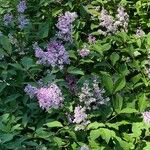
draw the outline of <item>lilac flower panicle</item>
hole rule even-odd
[[[43,109],[49,110],[47,109],[51,108],[55,108],[55,109],[60,107],[62,105],[63,99],[61,91],[57,85],[56,84],[52,84],[47,88],[42,88],[38,89],[37,93],[37,97],[39,104],[39,106]]]
[[[90,54],[90,50],[86,48],[82,48],[84,49],[78,50],[79,55],[83,58],[89,55]]]
[[[76,124],[75,131],[82,130],[84,130],[86,126],[91,122],[88,120],[87,119],[88,116],[87,116],[85,107],[80,106],[76,106],[78,107],[75,107],[74,112],[74,118],[72,122]]]
[[[79,149],[82,150],[90,150],[88,146],[85,144]]]
[[[38,47],[35,49],[35,54],[38,59],[39,57],[39,61],[38,62],[45,65],[45,64],[50,65],[53,67],[59,67],[60,69],[64,69],[63,68],[65,64],[69,64],[70,62],[69,55],[67,51],[66,51],[64,46],[60,43],[62,42],[57,41],[53,41],[49,43],[47,47],[47,51],[45,52],[41,49]]]
[[[145,68],[147,69],[146,71],[147,73],[149,79],[150,77],[150,67]]]
[[[17,45],[18,42],[16,38],[10,33],[9,32],[8,36],[11,43],[11,44],[16,45]]]
[[[29,95],[30,98],[33,98],[36,94],[38,89],[35,87],[29,84],[25,87],[25,89],[24,90],[27,95]]]
[[[3,19],[4,23],[6,26],[10,24],[11,23],[13,18],[12,14],[8,13],[6,14],[5,14]]]
[[[143,119],[145,123],[150,123],[150,111],[147,111],[141,114],[143,114]]]
[[[73,123],[79,124],[86,121],[87,117],[87,115],[85,111],[86,111],[84,107],[80,106],[76,106],[78,107],[75,107],[74,112],[74,118]]]
[[[91,43],[95,43],[96,42],[96,38],[94,36],[90,35],[88,37],[88,42]]]
[[[99,18],[100,22],[100,26],[104,28],[104,30],[101,30],[100,28],[99,33],[101,33],[103,35],[111,34],[112,33],[116,33],[120,28],[126,31],[127,31],[127,29],[129,21],[129,16],[125,10],[122,6],[119,6],[117,10],[116,18],[114,18],[110,15],[108,14],[107,10],[104,9],[104,7],[101,11],[101,14]]]
[[[66,41],[72,41],[72,24],[77,17],[77,14],[74,12],[72,13],[68,11],[66,12],[65,13],[65,14],[60,16],[58,19],[58,21],[56,25],[56,26],[59,30],[58,34],[57,32],[57,37]]]
[[[29,19],[27,19],[24,15],[20,15],[18,18],[19,26],[20,29],[22,29],[26,27],[29,23]]]
[[[56,25],[59,30],[63,33],[65,34],[70,31],[71,25],[71,24],[75,19],[77,16],[75,12],[74,13],[66,12],[65,13],[65,14],[60,16],[58,19],[58,23]]]
[[[19,13],[24,13],[27,8],[26,3],[26,1],[25,0],[21,0],[17,6],[17,9]]]
[[[72,91],[70,92],[76,92],[77,88],[77,78],[75,76],[69,75],[65,77],[67,78],[66,79],[69,89],[70,90]]]
[[[141,37],[145,35],[145,33],[140,27],[138,28],[137,28],[136,32],[136,36],[139,37]]]
[[[110,99],[108,98],[110,97],[105,97],[104,94],[105,94],[105,90],[100,88],[99,87],[97,80],[95,79],[93,82],[91,88],[90,86],[88,81],[87,81],[84,83],[82,88],[81,89],[81,93],[79,93],[79,101],[83,103],[85,103],[83,104],[87,107],[85,108],[90,110],[91,108],[96,109],[99,107],[97,106],[103,105],[107,105]]]
[[[103,105],[107,105],[110,100],[110,98],[109,97],[105,97],[104,94],[105,94],[105,90],[104,89],[100,89],[98,83],[96,79],[93,81],[93,88],[94,96],[97,100],[97,104]]]
[[[85,105],[87,109],[91,109],[91,108],[90,104],[94,102],[96,102],[96,100],[93,96],[93,94],[92,90],[89,86],[89,84],[87,80],[83,85],[83,87],[81,89],[81,93],[79,95],[79,100],[81,103],[85,103],[83,104]]]
[[[116,32],[116,29],[114,25],[114,18],[113,20],[112,16],[109,15],[107,11],[106,9],[105,11],[104,7],[101,12],[101,16],[99,18],[100,22],[100,26],[105,27],[103,28],[108,29],[104,32],[108,32],[109,34],[109,32],[113,33]]]
[[[149,58],[146,68],[146,73],[149,79],[150,77],[150,55],[148,55],[148,60]]]
[[[129,20],[129,16],[125,11],[125,9],[121,6],[119,6],[117,10],[118,14],[116,16],[116,20],[114,24],[114,26],[119,27],[119,26],[124,28],[126,32],[127,30]]]
[[[35,47],[35,44],[33,48],[35,49],[35,56],[38,58],[40,59],[36,62],[39,64],[46,64],[47,58],[44,51],[37,45]]]

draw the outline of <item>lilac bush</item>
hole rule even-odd
[[[60,41],[50,41],[52,42],[48,43],[47,47],[47,51],[45,53],[41,48],[37,47],[39,46],[35,47],[35,56],[40,59],[39,60],[38,63],[46,65],[49,65],[53,67],[57,67],[61,69],[62,69],[65,64],[69,64],[70,63],[69,56],[68,52],[65,49],[65,48]]]
[[[12,0],[0,0],[0,107],[0,150],[68,150],[149,150],[150,112],[150,55],[149,10],[150,12],[149,2],[140,0],[134,1],[116,0],[118,1],[102,0],[96,0],[90,1],[80,0],[76,1],[56,0]]]

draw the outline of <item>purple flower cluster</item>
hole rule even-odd
[[[17,9],[19,13],[24,13],[27,8],[26,3],[26,1],[25,0],[21,0],[17,6]]]
[[[125,9],[121,6],[119,6],[117,10],[117,13],[116,18],[114,18],[110,15],[108,13],[106,9],[105,11],[104,7],[101,12],[101,16],[99,18],[100,22],[100,26],[104,28],[106,30],[102,31],[104,30],[99,30],[100,33],[104,35],[111,34],[109,33],[114,33],[120,28],[125,30],[126,32],[127,30],[129,20],[129,16],[125,11]]]
[[[96,42],[96,38],[94,36],[90,35],[88,37],[88,42],[91,44]]]
[[[45,53],[41,48],[37,47],[39,46],[35,47],[35,55],[38,59],[39,57],[39,59],[38,63],[46,65],[51,65],[53,67],[59,67],[61,70],[64,66],[64,64],[68,64],[70,63],[69,56],[68,52],[66,51],[64,46],[60,43],[62,42],[57,41],[53,41],[49,43],[47,47],[47,51]]]
[[[96,79],[95,79],[92,84],[92,86],[91,88],[88,81],[87,81],[84,83],[82,88],[81,89],[81,93],[79,93],[79,101],[83,103],[85,104],[83,105],[85,105],[87,109],[92,109],[90,108],[96,109],[99,107],[97,106],[103,105],[107,105],[110,99],[109,98],[104,96],[105,92],[105,90],[104,89],[100,89],[98,83]]]
[[[136,32],[136,36],[139,37],[141,37],[145,35],[145,33],[140,27],[138,28],[137,28]]]
[[[63,99],[61,91],[57,85],[53,84],[52,84],[47,88],[40,88],[37,92],[37,98],[39,102],[39,106],[43,109],[47,109],[46,110],[50,108],[55,108],[55,109],[61,106],[61,105],[63,101]]]
[[[29,23],[29,18],[28,20],[24,14],[23,14],[27,8],[26,1],[27,0],[21,0],[17,6],[17,9],[19,13],[21,13],[18,17],[19,28],[21,29],[21,30],[25,28],[27,24],[28,26]]]
[[[90,54],[90,50],[85,47],[86,48],[84,48],[80,50],[78,50],[79,55],[83,58],[89,55]]]
[[[75,129],[76,131],[79,130],[83,130],[85,127],[86,126],[91,122],[88,120],[87,119],[88,116],[87,116],[85,107],[80,106],[76,106],[78,107],[75,107],[74,112],[74,116],[73,123],[77,124],[76,125]]]
[[[67,11],[66,13],[65,11],[65,14],[60,16],[58,19],[58,21],[56,25],[56,26],[59,30],[59,32],[57,34],[58,38],[62,39],[66,41],[71,41],[72,35],[72,25],[73,21],[77,18],[77,14],[74,12],[72,13]]]
[[[76,108],[75,106],[74,113],[74,118],[73,123],[79,124],[86,121],[87,117],[87,115],[85,111],[87,110],[81,106],[77,106]]]
[[[102,7],[101,16],[99,18],[100,22],[100,26],[104,27],[102,28],[108,29],[104,32],[108,33],[112,32],[113,34],[116,30],[116,27],[114,25],[114,20],[111,15],[108,14],[107,10],[106,10],[103,8]]]
[[[56,84],[52,84],[50,85],[48,86],[50,87],[45,87],[37,88],[30,85],[27,85],[24,90],[26,93],[26,94],[30,96],[30,98],[33,98],[35,96],[37,97],[39,104],[39,106],[43,109],[49,110],[47,109],[51,108],[55,108],[55,109],[60,107],[62,105],[63,99],[61,91],[57,85]]]
[[[29,95],[30,98],[33,98],[37,93],[38,89],[35,87],[29,84],[25,87],[25,89],[24,90],[27,95]]]
[[[70,92],[76,92],[77,88],[77,78],[75,76],[69,75],[65,77],[67,78],[66,79],[69,89],[70,90],[72,91]]]
[[[9,40],[11,43],[12,44],[17,46],[18,42],[16,38],[10,33],[8,34]]]
[[[146,72],[149,79],[150,77],[150,55],[148,55],[148,59],[149,59],[146,65],[147,65],[146,68]]]
[[[6,15],[5,13],[3,20],[5,25],[7,26],[11,23],[13,18],[12,14],[8,13]]]
[[[24,15],[20,15],[18,18],[19,26],[20,29],[22,29],[27,25],[29,24],[29,19],[27,19]]]
[[[119,6],[117,10],[118,15],[117,13],[116,18],[116,20],[114,24],[114,26],[118,27],[116,28],[120,27],[123,27],[123,30],[124,28],[126,32],[127,30],[129,20],[129,16],[125,11],[125,9],[121,6]]]
[[[145,123],[150,123],[150,111],[147,111],[141,114],[143,114],[143,119]]]
[[[80,149],[81,150],[90,150],[88,146],[84,144]]]

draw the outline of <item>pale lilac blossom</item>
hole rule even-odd
[[[26,0],[21,0],[17,6],[17,9],[19,13],[24,13],[27,8],[26,4]]]
[[[13,16],[12,14],[8,13],[6,15],[5,13],[3,20],[5,25],[7,26],[12,22]]]
[[[27,95],[29,95],[30,98],[33,98],[37,93],[38,89],[35,87],[29,84],[25,87],[25,89],[24,90]]]
[[[75,127],[75,131],[84,130],[85,128],[90,122],[88,119],[88,115],[86,113],[86,108],[81,106],[76,106],[78,107],[75,107],[74,111],[74,115],[73,124],[74,122],[76,126]]]
[[[20,29],[24,29],[29,23],[29,19],[27,19],[24,15],[20,15],[18,18],[19,27]]]
[[[66,51],[64,46],[63,46],[61,42],[57,41],[53,41],[49,43],[47,47],[47,51],[43,51],[40,47],[35,48],[35,56],[40,59],[39,60],[38,62],[41,64],[47,65],[51,65],[53,67],[57,67],[61,69],[63,69],[63,68],[65,64],[69,64],[70,62],[69,55],[67,51]]]
[[[108,11],[106,9],[102,8],[100,17],[99,18],[100,22],[100,26],[106,29],[105,30],[105,31],[102,32],[111,33],[115,33],[116,31],[116,27],[114,25],[114,20],[112,16],[108,14]]]
[[[80,49],[82,50],[78,50],[79,55],[83,58],[89,55],[90,54],[90,50],[85,47],[85,48]]]
[[[90,111],[91,108],[96,109],[101,105],[107,105],[110,99],[108,99],[110,98],[105,96],[105,91],[104,89],[99,87],[97,80],[95,79],[92,84],[90,87],[90,85],[88,81],[87,81],[84,83],[82,89],[81,87],[81,92],[79,94],[79,100],[82,104],[83,102],[86,107],[86,109],[89,109]]]
[[[116,20],[114,24],[115,27],[116,25],[116,28],[121,27],[124,29],[125,29],[126,32],[127,30],[127,29],[129,21],[129,15],[128,15],[126,11],[125,13],[125,9],[121,6],[119,6],[117,10]]]
[[[71,75],[67,75],[66,78],[66,82],[67,80],[68,87],[71,92],[76,92],[77,88],[77,78],[75,76]]]
[[[103,30],[101,29],[99,29],[99,33],[103,35],[112,34],[110,33],[115,33],[120,29],[124,29],[122,30],[127,31],[129,20],[129,16],[125,10],[122,6],[119,6],[117,10],[117,13],[115,18],[114,18],[110,15],[109,14],[107,10],[103,8],[102,7],[100,18],[99,16],[100,26],[104,28]]]
[[[88,42],[91,43],[91,44],[96,42],[96,38],[94,36],[90,35],[88,37]]]
[[[12,44],[17,46],[18,41],[17,40],[10,32],[8,35],[8,36],[11,43]]]
[[[76,108],[75,106],[74,113],[74,118],[73,123],[79,124],[86,121],[87,119],[86,109],[85,108],[81,106],[77,106]]]
[[[60,16],[58,19],[58,21],[56,25],[56,26],[59,30],[58,34],[57,32],[57,37],[66,41],[72,41],[72,24],[75,20],[77,18],[77,14],[74,12],[72,13],[68,11],[66,12],[65,13],[65,14]]]
[[[147,111],[142,113],[144,122],[146,123],[150,123],[150,111]]]
[[[45,88],[41,87],[43,88],[38,89],[37,93],[37,97],[39,104],[39,105],[42,109],[46,109],[47,110],[51,108],[55,108],[56,109],[60,107],[61,107],[63,100],[62,92],[61,91],[57,85],[55,84],[51,84],[49,87]]]
[[[90,150],[88,146],[85,144],[79,149],[82,150]]]
[[[141,37],[145,35],[145,33],[140,27],[138,28],[137,28],[136,32],[136,36],[139,37]]]

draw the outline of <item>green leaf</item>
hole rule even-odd
[[[113,82],[111,76],[106,72],[101,72],[101,76],[102,82],[106,90],[110,93],[112,93],[113,89]]]
[[[52,135],[48,132],[43,130],[45,129],[43,128],[38,128],[36,131],[36,136],[37,136],[46,140],[48,140],[48,138]]]
[[[40,24],[39,28],[38,37],[41,39],[46,38],[48,35],[49,31],[50,27],[49,29],[50,23],[49,22],[45,22],[45,23]]]
[[[74,59],[77,60],[77,58],[75,54],[75,51],[71,50],[69,52],[69,57]]]
[[[126,83],[125,77],[120,77],[116,82],[114,86],[114,91],[115,93],[121,90],[125,87]]]
[[[7,84],[5,83],[0,83],[0,94],[7,86]]]
[[[20,70],[24,71],[24,69],[20,64],[14,63],[12,63],[8,65],[12,66],[18,70]]]
[[[10,133],[12,134],[6,133],[8,134],[0,134],[0,139],[3,144],[7,142],[12,140],[14,136],[14,134]]]
[[[90,132],[90,136],[91,140],[95,140],[100,137],[101,134],[99,129],[95,130],[93,130]]]
[[[139,97],[138,104],[140,112],[142,112],[147,108],[147,104],[146,99],[147,101],[146,95],[144,93]]]
[[[127,114],[130,113],[128,114],[133,113],[137,113],[138,111],[136,109],[132,108],[126,108],[122,109],[119,113],[123,113]]]
[[[82,70],[71,66],[71,67],[68,68],[67,72],[71,74],[78,75],[84,75],[84,72]]]
[[[121,111],[123,104],[123,99],[120,94],[117,93],[114,97],[113,100],[113,105],[116,111]]]
[[[27,69],[30,69],[28,68],[32,67],[33,63],[33,59],[29,57],[23,57],[23,59],[21,61],[22,65]]]
[[[86,129],[88,130],[95,129],[99,129],[97,128],[102,127],[106,126],[102,123],[94,122],[92,123],[90,123],[87,127]]]
[[[103,139],[108,143],[111,137],[112,138],[116,136],[116,135],[114,131],[112,130],[110,130],[106,128],[99,128],[101,129],[93,130],[90,132],[90,136],[91,140],[95,140],[101,136],[102,138]]]
[[[145,150],[149,150],[150,148],[150,142],[147,141],[145,142],[146,146],[142,149]]]
[[[65,141],[64,143],[62,139],[58,137],[54,137],[54,140],[60,148],[61,147],[65,144]]]
[[[55,17],[62,12],[63,9],[61,9],[57,7],[55,8],[54,8],[52,12],[52,16]]]
[[[110,61],[111,60],[113,65],[117,64],[116,63],[119,59],[119,55],[115,52],[113,52],[110,57]]]
[[[10,42],[8,38],[8,37],[5,36],[1,36],[0,39],[0,43],[5,50],[6,50],[8,54],[11,54],[12,52],[12,47]]]
[[[60,122],[56,121],[54,121],[52,122],[46,123],[45,125],[50,128],[57,127],[63,127],[63,126]]]
[[[93,45],[93,49],[98,52],[102,55],[103,55],[103,52],[109,50],[111,47],[112,46],[108,43],[101,45],[101,43],[98,43]]]

